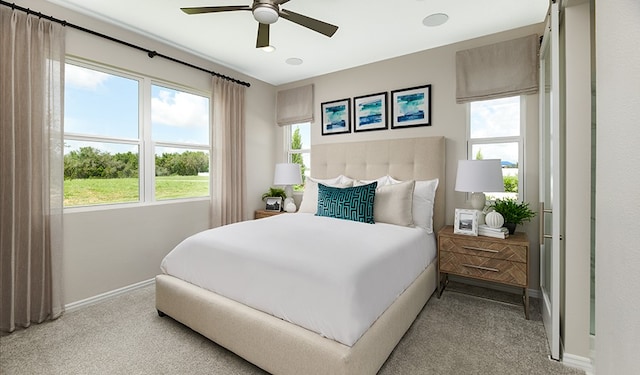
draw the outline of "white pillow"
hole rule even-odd
[[[354,186],[353,185],[354,180],[344,175],[341,175],[334,178],[328,179],[319,179],[311,177],[306,178],[303,196],[298,212],[303,213],[311,213],[315,214],[317,210],[318,192],[318,182],[328,186],[343,188]]]
[[[414,226],[413,213],[413,199],[415,181],[411,180],[409,181],[401,182],[394,184],[390,184],[377,187],[375,195],[374,206],[374,221],[404,226]]]
[[[432,180],[415,181],[415,187],[414,187],[412,212],[413,216],[413,222],[415,226],[423,228],[429,233],[433,233],[433,210],[436,190],[438,186],[439,181],[437,178]],[[391,177],[390,179],[392,183],[396,184],[402,182]]]
[[[353,184],[353,186],[358,186],[365,185],[369,184],[373,182],[378,182],[377,188],[378,187],[389,185],[392,183],[391,178],[389,175],[388,175],[372,180],[355,180]]]

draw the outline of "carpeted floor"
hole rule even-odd
[[[169,318],[159,318],[154,307],[154,285],[63,315],[60,319],[19,331],[0,338],[0,373],[4,375],[20,374],[267,374],[262,370]],[[461,286],[450,285],[441,298],[432,297],[380,371],[381,375],[408,374],[585,374],[547,358],[548,352],[544,330],[535,300],[531,310],[531,320],[525,320],[522,307],[465,294],[470,291],[477,295],[479,291]]]

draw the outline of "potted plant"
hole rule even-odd
[[[262,200],[264,201],[269,197],[281,197],[283,201],[287,198],[286,194],[284,189],[272,187],[269,190],[262,195]]]
[[[516,226],[530,220],[537,214],[529,208],[529,202],[518,202],[516,199],[506,198],[503,199],[496,199],[491,208],[502,215],[504,219],[504,227],[508,228],[510,234],[514,234]]]

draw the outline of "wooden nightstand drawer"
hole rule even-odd
[[[457,238],[441,236],[439,244],[441,251],[446,251],[469,255],[506,260],[516,262],[527,263],[527,247],[507,242],[500,242],[488,240],[483,240],[482,237],[475,237],[467,239],[457,237]]]
[[[506,260],[446,251],[441,251],[439,261],[440,272],[448,273],[503,283],[521,287],[527,287],[527,264],[522,262],[513,262]]]

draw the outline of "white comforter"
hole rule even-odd
[[[195,234],[176,246],[162,261],[161,271],[316,332],[351,347],[371,325],[417,277],[435,257],[435,238],[424,230],[381,223],[369,224],[299,213],[278,215],[268,218],[233,224]]]

